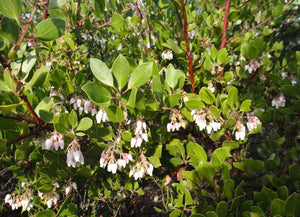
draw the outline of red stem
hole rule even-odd
[[[49,2],[49,0],[46,0],[45,5],[45,10],[43,15],[42,20],[45,20],[47,17],[47,10]]]
[[[223,30],[221,44],[221,49],[224,48],[225,48],[226,44],[227,33],[228,25],[228,17],[230,6],[230,0],[226,0],[225,12],[223,26]]]
[[[210,3],[216,7],[221,8],[219,9],[223,9],[225,8],[221,6],[209,1],[210,0],[205,0],[205,2]]]
[[[27,138],[38,133],[39,132],[46,129],[47,128],[41,127],[39,128],[38,128],[35,130],[27,134],[23,135],[22,135],[18,138],[14,140],[12,140],[6,143],[6,146],[8,146],[16,143],[22,141],[22,140]]]
[[[7,119],[17,120],[20,121],[24,121],[28,123],[36,124],[36,121],[24,118],[15,117],[11,116],[7,116],[0,114],[0,117]]]
[[[249,0],[248,0],[243,3],[238,7],[237,8],[238,11],[240,9],[249,2]]]
[[[182,30],[184,35],[186,47],[188,57],[189,65],[189,71],[190,79],[192,87],[192,92],[195,93],[194,82],[193,71],[192,58],[189,46],[187,30],[187,18],[186,13],[184,0],[181,0],[181,5],[183,12],[184,24],[183,22]]]
[[[258,28],[260,26],[272,19],[272,17],[270,17],[266,19],[257,25],[244,32],[243,32],[237,36],[231,38],[227,40],[227,44],[229,42],[231,42],[247,33],[248,32]]]
[[[28,97],[24,95],[20,97],[22,98],[21,99],[25,102],[28,109],[31,114],[35,120],[36,125],[37,124],[40,124],[41,122],[39,118],[33,109],[27,98]]]

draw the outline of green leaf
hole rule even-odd
[[[59,210],[57,214],[58,215],[65,209],[66,209],[68,205],[71,201],[74,195],[73,194],[69,194],[71,195],[67,196],[62,205],[61,205]]]
[[[205,107],[204,103],[199,100],[195,100],[191,99],[193,100],[189,100],[185,102],[184,103],[187,108],[191,110],[196,109],[200,110],[204,108],[205,108]]]
[[[272,216],[278,215],[283,216],[285,216],[285,212],[284,201],[280,199],[274,199],[271,204],[271,212]]]
[[[257,57],[258,55],[258,50],[257,48],[253,46],[248,44],[249,43],[244,43],[243,45],[242,43],[241,50],[242,55],[248,58],[253,59]]]
[[[21,1],[19,0],[0,0],[0,13],[7,17],[17,20],[17,23],[20,19],[21,13]]]
[[[172,64],[169,64],[166,71],[166,82],[171,88],[175,88],[177,85],[180,79],[180,78],[184,78],[185,77],[183,73],[179,70],[174,68]]]
[[[298,181],[300,181],[300,166],[295,164],[291,165],[289,167],[289,175],[291,179]]]
[[[217,59],[218,63],[221,64],[225,63],[226,59],[227,59],[228,55],[226,48],[221,49],[219,52],[218,50]]]
[[[98,105],[102,105],[102,104],[110,101],[111,97],[110,92],[108,92],[108,90],[103,87],[91,82],[84,84],[81,88],[87,95],[90,100],[94,103]]]
[[[131,75],[129,81],[128,85],[128,89],[131,89],[135,87],[139,87],[145,84],[148,82],[152,75],[152,71],[153,63],[151,62],[147,62],[149,63],[143,63],[140,65],[136,67],[136,68]]]
[[[100,60],[95,58],[91,58],[90,60],[90,64],[91,70],[93,74],[98,80],[104,84],[105,84],[112,87],[114,86],[114,82],[112,73],[111,72],[108,68],[105,63]]]
[[[202,101],[207,104],[211,104],[215,101],[215,97],[211,92],[211,90],[206,87],[202,87],[200,90],[199,95]]]
[[[49,209],[42,211],[37,214],[36,217],[55,217],[56,215],[54,211],[50,209]]]
[[[167,42],[170,47],[174,53],[178,54],[183,53],[183,51],[176,43],[173,39],[168,39]]]
[[[218,215],[216,216],[221,217],[226,217],[228,213],[227,203],[224,201],[220,201],[222,202],[218,203],[217,207],[217,211],[216,209]]]
[[[124,121],[125,118],[124,113],[120,107],[113,105],[110,106],[106,109],[107,115],[110,121],[115,122],[120,122]]]
[[[228,92],[228,96],[227,105],[232,106],[238,101],[238,91],[236,87],[232,86],[230,86]]]
[[[125,20],[124,20],[120,14],[114,14],[112,18],[112,22],[111,23],[113,28],[119,33],[123,31],[124,29]]]
[[[159,77],[155,75],[154,77],[153,75],[152,84],[152,92],[154,96],[157,101],[161,101],[163,97],[163,88]]]
[[[53,103],[53,99],[49,97],[44,97],[36,107],[35,110],[36,114],[43,120],[47,122],[50,122],[52,118],[52,114],[50,112],[51,107]]]
[[[240,10],[231,10],[228,16],[228,19],[231,21],[236,21],[240,16]]]
[[[284,5],[280,3],[278,4],[277,5],[274,9],[273,12],[273,16],[276,17],[282,15],[284,9]]]
[[[212,165],[216,170],[220,170],[221,168],[221,166],[228,157],[231,157],[230,150],[231,149],[226,147],[222,147],[217,149],[212,153],[211,158],[211,163]]]
[[[289,196],[285,202],[285,214],[288,215],[290,214],[296,216],[294,217],[299,216],[300,216],[300,211],[299,207],[300,201],[300,197],[299,193],[294,192],[293,194]]]
[[[170,213],[169,216],[170,217],[176,217],[181,216],[179,215],[183,212],[179,209],[176,209]],[[175,207],[180,207],[177,203],[178,206],[175,205]],[[181,196],[183,196],[182,194]]]
[[[222,143],[222,147],[229,147],[232,151],[232,149],[236,149],[239,148],[239,143],[236,141],[225,141]]]
[[[25,102],[21,102],[17,104],[4,105],[0,105],[0,110],[2,114],[8,113],[9,112],[13,109],[20,105],[23,105],[24,103]]]
[[[206,163],[200,163],[197,169],[199,176],[203,178],[212,179],[215,175],[215,170],[213,166],[209,163],[205,162]]]
[[[199,144],[191,142],[189,142],[186,147],[187,153],[187,155],[189,159],[190,164],[195,167],[197,167],[198,166],[200,162],[206,162],[207,160],[207,155],[205,151]]]
[[[72,110],[69,115],[69,122],[71,125],[73,129],[77,127],[78,123],[78,120],[76,112],[73,110]]]
[[[157,168],[161,166],[160,158],[155,156],[150,156],[152,157],[148,157],[149,162],[155,167],[153,168]]]
[[[210,113],[214,119],[214,120],[218,120],[220,117],[220,112],[218,108],[216,106],[212,105],[209,107],[209,109]]]
[[[103,18],[104,14],[105,6],[105,1],[101,0],[94,0],[94,4],[95,12],[94,10],[95,15],[99,18]]]
[[[29,73],[35,64],[36,62],[37,57],[36,55],[36,51],[34,50],[32,51],[27,55],[22,63],[22,72],[25,73]]]
[[[181,94],[174,94],[167,96],[165,100],[166,105],[170,108],[174,107],[179,101],[181,96],[179,95]]]
[[[18,148],[17,150],[16,148],[15,155],[15,160],[18,161],[26,158],[26,152],[25,151]]]
[[[25,86],[25,88],[30,88],[34,86],[43,86],[43,84],[44,84],[48,74],[50,70],[50,68],[45,66],[42,67],[35,71],[31,79]]]
[[[10,41],[17,42],[17,41],[19,37],[20,32],[19,27],[16,21],[12,19],[5,17],[3,17],[1,28],[1,32],[0,30],[1,35]]]
[[[85,117],[81,119],[76,129],[76,131],[85,131],[92,127],[93,123],[93,122],[90,118],[86,117]]]
[[[207,212],[206,213],[206,217],[218,217],[215,211],[209,211]]]
[[[244,100],[241,104],[240,109],[242,112],[250,112],[251,110],[250,106],[251,106],[252,101],[250,99],[246,99],[248,100]]]
[[[41,40],[48,41],[57,39],[62,36],[65,30],[65,21],[59,18],[55,18],[49,18],[44,20],[39,23],[38,23],[36,27],[37,31],[36,37]]]
[[[131,68],[126,58],[120,54],[116,59],[113,64],[112,68],[112,72],[115,77],[117,81],[119,90],[121,90],[127,83],[128,77],[131,72]]]
[[[58,8],[59,8],[66,4],[66,2],[67,4],[69,0],[49,0],[49,4],[47,8],[47,10]]]

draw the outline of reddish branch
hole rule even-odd
[[[40,124],[41,122],[39,118],[33,109],[27,98],[28,97],[24,95],[22,96],[21,97],[21,98],[25,103],[29,111],[35,120],[36,125],[37,124]]]
[[[45,5],[45,10],[43,15],[42,20],[45,20],[47,17],[47,9],[49,4],[49,0],[46,0]]]
[[[8,146],[19,142],[22,141],[22,140],[34,135],[35,135],[41,131],[47,129],[44,127],[40,127],[35,130],[27,134],[22,135],[18,138],[14,140],[12,140],[6,143],[6,146]]]
[[[10,116],[8,116],[0,114],[0,117],[7,119],[10,119],[20,121],[24,121],[28,123],[36,124],[36,121],[29,119],[16,117]]]
[[[230,6],[230,0],[226,0],[225,12],[223,26],[223,30],[221,44],[221,49],[224,48],[225,48],[226,44],[227,33],[228,25],[228,17]]]
[[[224,9],[225,8],[221,6],[209,1],[210,0],[205,0],[205,2],[210,3],[214,6],[220,8],[220,9]]]
[[[195,93],[194,82],[193,71],[192,58],[189,46],[188,38],[187,27],[187,18],[186,13],[184,0],[181,0],[181,5],[183,12],[184,23],[182,27],[182,30],[184,35],[186,47],[188,57],[189,65],[189,69],[190,79],[192,87],[192,92]]]
[[[238,11],[240,9],[249,2],[249,0],[248,0],[244,2],[238,7],[237,8]]]
[[[258,28],[259,27],[265,23],[272,19],[272,17],[270,17],[266,19],[257,25],[244,32],[243,32],[240,34],[227,40],[227,44],[229,42],[231,42],[247,33],[248,32]]]

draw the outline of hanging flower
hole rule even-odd
[[[246,129],[244,125],[239,121],[238,121],[235,127],[236,130],[235,135],[235,139],[238,140],[244,140],[246,135]]]
[[[84,158],[82,153],[80,149],[80,146],[76,138],[75,141],[74,139],[70,145],[69,144],[67,155],[67,166],[76,168],[74,167],[81,165],[79,164],[84,164]]]
[[[272,101],[272,106],[276,108],[277,109],[281,107],[284,107],[285,105],[286,100],[285,99],[284,95],[281,93],[279,97],[274,97]]]

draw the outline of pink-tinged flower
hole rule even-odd
[[[178,113],[176,112],[171,112],[170,116],[169,117],[170,121],[167,125],[167,131],[170,132],[179,131],[180,127],[185,128],[185,126],[186,126],[182,116],[178,111]]]
[[[212,121],[214,122],[210,122],[209,125],[206,126],[207,132],[209,134],[211,134],[212,130],[215,131],[219,130],[221,128],[221,124],[218,122]]]
[[[73,140],[71,144],[69,145],[67,155],[67,166],[76,168],[74,167],[81,165],[79,164],[84,164],[84,158],[82,153],[80,149],[80,146],[77,140]]]
[[[173,54],[171,50],[166,50],[168,51],[163,51],[161,55],[162,59],[172,60],[173,58]]]
[[[246,125],[247,125],[248,130],[251,131],[254,129],[256,129],[261,122],[260,121],[257,117],[252,115],[248,115],[247,117],[248,121]]]
[[[52,133],[50,138],[45,140],[42,144],[42,149],[47,150],[52,150],[54,148],[56,150],[60,149],[58,148],[64,149],[64,144],[63,135],[55,131],[53,132]]]
[[[84,111],[87,115],[88,114],[91,108],[91,102],[89,101],[85,101],[84,104]]]
[[[198,127],[199,127],[200,132],[201,131],[205,129],[207,125],[206,122],[206,117],[205,119],[206,114],[202,109],[201,111],[199,110],[195,109],[191,111],[191,115],[193,116],[193,119]]]
[[[136,148],[141,146],[143,139],[140,137],[134,137],[136,138],[132,138],[131,141],[131,145],[132,149],[134,147],[136,147]]]
[[[115,163],[108,163],[107,167],[107,171],[109,172],[113,172],[111,173],[115,174],[117,170],[117,164]]]
[[[106,111],[102,108],[101,108],[96,115],[96,119],[97,123],[99,123],[109,121]]]
[[[286,100],[285,99],[284,95],[281,93],[279,97],[274,97],[272,101],[272,106],[276,108],[277,109],[281,107],[284,107],[285,105]]]
[[[107,164],[107,160],[109,156],[108,155],[107,151],[105,150],[101,153],[100,162],[99,160],[100,166],[101,168],[105,168]]]
[[[131,168],[129,173],[129,177],[133,176],[135,180],[136,180],[143,178],[147,173],[150,176],[154,175],[153,174],[153,165],[147,161],[147,160],[143,153],[141,153],[140,158]]]
[[[246,135],[246,129],[244,125],[242,125],[242,124],[239,120],[237,124],[235,127],[236,130],[235,135],[235,139],[238,140],[244,140]]]
[[[257,60],[251,59],[249,63],[250,64],[245,65],[245,70],[249,72],[250,73],[254,72],[262,65],[256,61]]]

